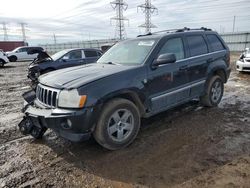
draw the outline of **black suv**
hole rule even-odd
[[[26,115],[19,125],[21,131],[25,134],[30,134],[36,138],[41,138],[47,129],[51,128],[61,136],[72,141],[82,141],[93,135],[97,142],[107,149],[114,150],[128,146],[136,137],[140,128],[141,117],[148,117],[200,97],[201,104],[210,107],[218,105],[223,95],[224,84],[228,79],[230,72],[229,64],[230,56],[228,48],[219,35],[215,32],[205,28],[193,30],[185,28],[180,30],[151,33],[118,43],[106,52],[95,64],[59,70],[40,77],[36,92],[32,91],[28,92],[23,95],[27,103],[23,110]]]

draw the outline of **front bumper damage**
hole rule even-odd
[[[23,94],[23,97],[25,101],[25,105],[22,110],[25,115],[23,119],[19,124],[20,131],[24,134],[31,134],[33,137],[38,138],[42,137],[42,136],[48,128],[53,130],[55,132],[60,136],[74,142],[78,142],[89,139],[91,135],[91,130],[92,114],[93,108],[87,108],[79,110],[53,108],[47,108],[43,106],[36,99],[34,91],[30,91]]]

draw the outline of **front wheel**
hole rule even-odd
[[[224,84],[220,76],[216,75],[217,76],[214,76],[209,80],[207,84],[206,93],[205,95],[201,97],[201,103],[205,106],[212,107],[217,106],[220,102],[222,98],[224,90]]]
[[[128,100],[124,99],[115,99],[110,101],[104,106],[97,124],[96,128],[94,132],[94,137],[97,142],[105,148],[111,150],[117,150],[125,147],[132,143],[136,137],[138,133],[140,126],[140,115],[138,110],[135,104]]]

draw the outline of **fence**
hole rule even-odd
[[[53,54],[59,51],[64,49],[79,48],[95,48],[100,49],[101,47],[102,46],[114,44],[118,41],[114,39],[109,39],[107,40],[96,40],[86,41],[74,42],[55,44],[49,44],[41,45],[48,53]],[[220,34],[229,47],[231,51],[237,51],[235,52],[243,51],[246,47],[250,47],[250,32],[238,32],[236,33],[226,33]]]
[[[238,32],[234,33],[226,33],[220,34],[221,36],[227,44],[230,50],[230,51],[234,51],[237,52],[242,51],[247,47],[249,47],[250,49],[250,32]]]
[[[81,48],[92,48],[101,49],[101,47],[107,45],[111,45],[117,42],[117,40],[113,39],[109,39],[107,40],[94,40],[88,41],[70,42],[66,43],[50,44],[44,44],[39,46],[43,47],[49,54],[53,54],[64,49]]]

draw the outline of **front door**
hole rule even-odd
[[[83,58],[83,55],[82,50],[74,50],[69,52],[65,55],[64,55],[60,61],[60,64],[59,68],[63,68],[75,66],[79,65],[83,65],[85,62]]]
[[[180,36],[176,38],[166,39],[166,40],[161,49],[155,58],[156,59],[159,55],[167,53],[174,53],[176,57],[177,61],[174,63],[162,65],[159,66],[155,69],[150,69],[148,74],[149,76],[147,85],[147,89],[149,97],[151,101],[151,109],[153,113],[157,113],[157,112],[165,110],[188,99],[190,90],[187,86],[189,82],[188,80],[188,76],[187,72],[188,68],[188,62],[185,58],[185,50],[183,40]]]

